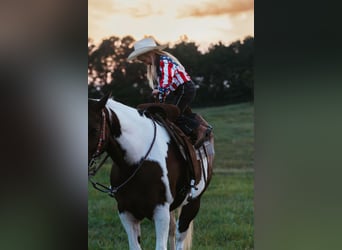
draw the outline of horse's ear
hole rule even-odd
[[[111,91],[110,91],[101,98],[98,103],[98,107],[101,109],[104,107],[108,100],[112,95]]]

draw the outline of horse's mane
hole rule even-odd
[[[122,111],[126,112],[128,111],[132,112],[136,112],[137,110],[137,109],[128,105],[122,103],[111,98],[107,100],[106,107],[113,111],[118,112]]]

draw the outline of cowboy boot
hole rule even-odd
[[[194,146],[197,150],[200,147],[207,138],[209,135],[212,129],[211,127],[203,126],[204,125],[199,125],[197,129],[195,131],[197,138],[196,143],[195,141]]]

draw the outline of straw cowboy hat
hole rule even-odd
[[[138,56],[146,53],[153,50],[161,50],[167,47],[167,45],[163,45],[157,46],[157,45],[153,38],[145,38],[135,42],[134,47],[134,51],[128,56],[127,60],[130,61],[138,57]]]

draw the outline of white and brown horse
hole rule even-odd
[[[209,184],[212,173],[212,166],[214,154],[213,149],[213,134],[207,143],[212,149],[210,154],[203,145],[201,160],[202,164],[201,179],[197,186],[193,199],[188,200],[188,189],[189,185],[188,166],[178,147],[171,138],[164,127],[138,110],[113,100],[107,95],[99,100],[88,99],[88,161],[90,165],[93,160],[106,151],[113,161],[110,178],[111,186],[110,190],[117,202],[120,220],[128,236],[129,246],[131,250],[141,249],[140,242],[140,223],[145,217],[154,221],[156,236],[156,250],[166,250],[170,230],[170,248],[179,250],[185,249],[186,241],[192,235],[192,222],[200,209],[200,199]],[[180,207],[180,214],[176,226],[176,233],[172,232],[174,221],[174,213],[171,212]]]

